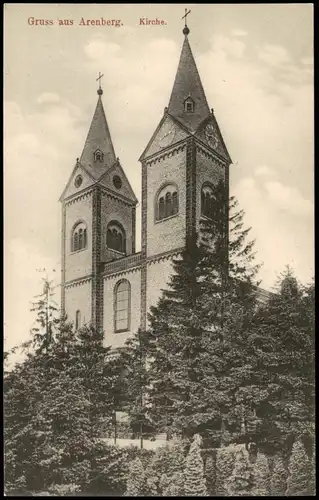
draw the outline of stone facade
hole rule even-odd
[[[229,168],[231,161],[214,115],[208,106],[188,40],[186,35],[170,101],[140,160],[142,164],[141,223],[142,233],[141,252],[136,253],[135,229],[137,199],[115,154],[102,103],[102,89],[98,90],[98,102],[81,158],[77,162],[61,198],[62,206],[62,309],[66,311],[70,319],[75,321],[76,312],[81,311],[81,324],[91,322],[95,327],[104,330],[105,344],[118,348],[123,347],[126,340],[141,327],[147,327],[147,314],[151,306],[156,304],[163,289],[167,288],[172,269],[172,259],[177,257],[198,228],[201,212],[201,192],[205,184],[215,185],[223,178],[225,189],[225,220],[228,220],[227,205],[229,189]],[[178,210],[167,209],[164,216],[160,216],[159,196],[170,185],[177,194]],[[87,228],[86,247],[73,251],[71,245],[73,230],[78,222],[84,222]],[[108,229],[114,222],[124,230],[125,246],[124,251],[107,241]],[[191,98],[194,106],[190,114],[184,102]],[[116,334],[115,317],[125,325]],[[117,292],[121,283],[126,285],[124,291]]]

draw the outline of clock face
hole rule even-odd
[[[175,131],[174,127],[171,124],[167,123],[165,123],[160,132],[159,143],[160,147],[162,148],[166,147],[171,144],[173,140],[175,135]]]
[[[214,128],[212,124],[211,123],[207,125],[205,131],[206,137],[208,142],[212,147],[217,148],[219,141],[217,133]]]

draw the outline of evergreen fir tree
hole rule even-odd
[[[253,466],[254,482],[254,486],[252,490],[252,496],[268,496],[270,493],[270,473],[268,465],[267,457],[262,453],[258,453],[257,458]]]
[[[201,454],[201,439],[199,435],[195,435],[187,456],[186,461],[184,472],[184,487],[185,495],[202,496],[207,496],[206,482],[204,472],[204,467],[203,460]]]
[[[184,494],[184,474],[180,472],[176,472],[168,479],[168,483],[167,485],[163,490],[162,496],[183,496]]]
[[[287,482],[287,487],[286,496],[306,496],[310,494],[311,484],[311,470],[312,466],[311,462],[308,457],[302,442],[299,441],[294,443],[289,463],[289,474]]]
[[[241,450],[236,454],[234,469],[229,479],[227,485],[228,494],[232,496],[250,496],[254,489],[254,478],[253,469],[251,464],[248,459],[247,455]]]
[[[146,479],[143,465],[140,459],[138,457],[130,463],[129,474],[127,481],[127,486],[125,496],[142,496],[145,494],[146,484]]]
[[[222,496],[227,495],[227,482],[231,475],[234,468],[235,460],[235,452],[234,448],[228,447],[217,449],[216,460],[216,496]]]
[[[274,458],[273,470],[271,475],[270,484],[270,490],[271,496],[284,496],[286,491],[287,483],[287,472],[285,468],[283,459],[281,454],[277,454]]]
[[[171,277],[168,289],[164,291],[156,307],[151,308],[149,331],[145,334],[147,338],[146,347],[147,351],[149,384],[148,389],[149,413],[159,432],[170,430],[178,435],[192,437],[197,431],[220,440],[220,428],[232,427],[228,435],[239,432],[239,406],[243,407],[242,401],[238,402],[236,391],[251,374],[255,368],[250,361],[246,349],[249,327],[255,304],[255,293],[251,280],[258,269],[251,262],[253,258],[252,250],[253,242],[244,243],[249,230],[242,230],[243,213],[239,212],[229,219],[234,237],[230,245],[230,259],[226,250],[225,217],[225,205],[223,197],[223,186],[217,186],[213,219],[203,222],[199,239],[189,239],[180,257],[173,260],[174,273]],[[251,405],[249,399],[245,406]]]
[[[259,442],[259,446],[270,453],[280,450],[287,446],[295,439],[309,437],[313,434],[315,393],[314,386],[314,324],[313,320],[314,302],[312,287],[301,287],[288,267],[278,286],[278,293],[272,296],[267,304],[259,310],[254,319],[254,325],[247,340],[247,345],[252,354],[252,359],[255,365],[255,373],[250,388],[258,418],[258,427],[255,433],[255,437]]]

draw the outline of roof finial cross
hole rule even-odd
[[[97,79],[95,80],[98,81],[99,81],[99,88],[97,92],[100,97],[103,93],[103,91],[101,87],[101,78],[105,75],[100,73],[102,72],[99,72],[99,75]]]
[[[186,35],[188,35],[190,31],[189,30],[188,26],[187,25],[187,17],[191,12],[191,10],[187,10],[187,8],[185,8],[185,15],[181,18],[184,19],[185,19],[185,26],[183,30],[183,34]]]
[[[98,81],[99,81],[99,89],[101,89],[101,79],[104,75],[105,74],[101,74],[99,71],[99,75],[97,79],[95,80]]]

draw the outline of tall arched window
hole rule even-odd
[[[168,184],[161,189],[157,196],[156,203],[156,220],[161,220],[176,214],[178,213],[178,194],[177,187],[172,184]]]
[[[108,249],[119,251],[117,252],[125,253],[126,249],[126,243],[125,232],[123,228],[119,223],[115,222],[111,222],[108,226],[106,236],[106,244]]]
[[[71,239],[71,250],[72,252],[85,249],[87,246],[87,231],[86,224],[83,222],[79,222],[73,229]]]
[[[115,285],[114,292],[114,329],[116,333],[121,332],[127,331],[130,329],[130,325],[131,303],[131,293],[130,284],[128,280],[125,279],[120,281]]]
[[[215,199],[213,187],[209,184],[205,184],[202,188],[201,195],[201,215],[205,216],[209,218],[213,218],[214,205],[214,201]]]
[[[81,314],[80,310],[77,310],[76,313],[75,322],[75,326],[76,330],[80,328],[81,326]]]

